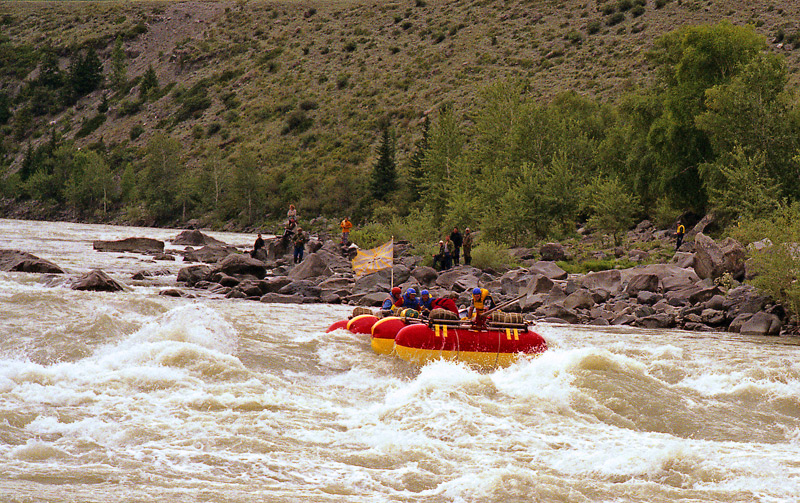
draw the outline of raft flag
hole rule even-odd
[[[393,239],[388,242],[376,248],[368,250],[358,250],[356,256],[352,261],[352,266],[356,276],[357,277],[384,269],[392,267],[393,261]]]

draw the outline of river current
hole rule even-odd
[[[130,287],[122,293],[76,292],[37,274],[0,273],[0,502],[589,502],[787,502],[800,500],[800,366],[796,339],[742,337],[737,335],[548,325],[536,326],[551,348],[543,355],[496,371],[480,371],[457,363],[437,362],[421,368],[372,352],[366,338],[345,331],[325,332],[329,324],[348,315],[352,308],[332,305],[275,305],[207,297],[188,299],[159,296],[159,290],[173,286],[182,262],[155,262],[136,254],[94,252],[91,241],[139,236],[171,240],[179,230],[0,220],[0,248],[22,250],[52,261],[74,275],[99,267]],[[131,281],[133,272],[168,268],[173,274],[153,283]],[[213,237],[244,248],[252,245],[255,235],[209,232]]]

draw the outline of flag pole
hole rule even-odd
[[[393,249],[393,236],[391,236],[391,247],[392,259],[390,264],[391,272],[391,288],[394,288],[394,283],[393,264],[394,260]]]

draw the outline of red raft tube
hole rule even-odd
[[[330,325],[326,332],[331,332],[338,329],[346,329],[357,334],[371,334],[372,326],[377,322],[379,318],[375,316],[371,310],[367,308],[356,307],[351,317],[345,320],[340,320]]]
[[[422,364],[439,359],[458,361],[487,368],[507,367],[523,356],[537,355],[547,350],[547,343],[541,335],[529,329],[527,325],[502,327],[469,328],[463,324],[441,323],[430,326],[423,324],[413,324],[400,329],[395,337],[393,349],[397,356],[406,361]]]

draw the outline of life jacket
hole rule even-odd
[[[398,300],[402,300],[402,298],[400,297],[395,297],[390,294],[390,297],[385,300],[382,305],[381,309],[384,310],[395,310],[394,305]]]
[[[352,223],[348,220],[343,220],[340,225],[341,228],[343,232],[349,232],[352,227]]]
[[[413,299],[407,294],[404,294],[402,298],[403,302],[402,306],[408,308],[416,310],[420,310],[420,302],[419,298],[415,296]]]
[[[684,234],[685,232],[685,228],[682,224],[678,226],[677,231],[678,234]]]
[[[427,309],[427,310],[431,310],[433,309],[432,304],[434,299],[430,296],[429,295],[427,301],[423,299],[422,300],[422,296],[419,297],[420,305],[421,307]]]
[[[432,300],[431,305],[431,310],[438,308],[447,310],[452,312],[458,315],[459,314],[457,306],[454,300],[450,298],[437,298]]]
[[[482,315],[484,311],[490,309],[494,306],[494,302],[488,290],[482,288],[480,297],[478,301],[476,301],[473,295],[473,306],[477,315]]]

